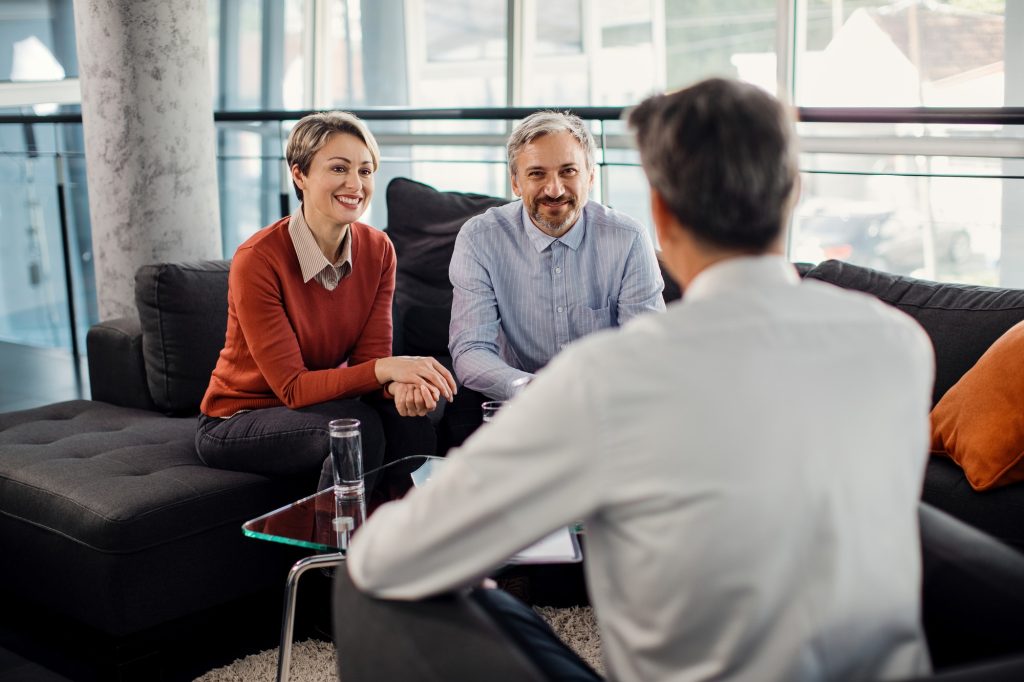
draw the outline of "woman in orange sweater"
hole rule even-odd
[[[425,415],[436,407],[441,395],[450,400],[456,388],[451,374],[432,357],[391,357],[392,311],[396,261],[393,247],[386,234],[358,221],[372,198],[380,154],[375,139],[362,121],[346,112],[307,115],[291,130],[285,155],[301,207],[293,214],[257,232],[237,249],[229,272],[227,336],[203,400],[195,447],[201,459],[210,466],[273,475],[305,473],[320,467],[328,451],[327,422],[344,416],[361,420],[365,470],[373,469],[387,458],[434,452],[434,432]]]

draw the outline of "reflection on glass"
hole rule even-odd
[[[47,348],[69,349],[70,334],[57,189],[55,160],[52,154],[43,155],[0,155],[0,205],[5,225],[20,227],[4,231],[4,247],[0,251],[0,340]],[[23,131],[21,126],[4,126],[1,135],[14,147]]]
[[[507,13],[505,0],[422,0],[424,31],[426,39],[426,55],[429,62],[466,62],[478,60],[500,60],[505,58],[506,46],[505,30]]]
[[[546,0],[538,10],[536,20],[536,55],[544,56],[581,53],[583,46],[581,0]]]
[[[285,215],[281,205],[281,190],[291,192],[290,182],[282,186],[283,161],[281,149],[280,128],[275,122],[253,124],[219,124],[217,133],[219,150],[218,166],[223,253],[230,258],[238,245],[258,230]]]
[[[622,151],[622,155],[628,154],[632,157],[630,165],[617,165],[606,167],[602,171],[607,177],[608,196],[602,201],[616,210],[628,215],[647,227],[652,242],[656,244],[656,238],[650,216],[649,193],[649,186],[642,170],[639,166],[638,154],[634,151],[626,152]]]
[[[803,52],[797,56],[797,102],[803,106],[1003,106],[1005,70],[1009,66],[1004,53],[1007,32],[1006,13],[1008,3],[1002,0],[915,2],[892,2],[888,0],[841,2],[814,0],[807,2]]]
[[[621,105],[634,103],[650,92],[663,89],[665,85],[665,52],[661,16],[656,17],[652,0],[603,0],[583,3],[578,0],[536,1],[535,31],[524,32],[523,104],[556,106],[570,104],[601,105]]]
[[[733,0],[711,3],[700,0],[676,0],[665,4],[666,62],[667,87],[673,88],[681,87],[711,75],[730,76],[756,84],[775,94],[777,87],[776,62],[777,1],[773,0]]]
[[[1020,287],[1006,274],[1024,269],[1024,253],[1012,248],[1020,240],[1015,236],[1024,226],[1024,207],[1012,199],[1024,186],[1024,181],[991,177],[1001,173],[1004,160],[988,159],[808,155],[803,165],[814,170],[804,173],[801,199],[793,218],[790,246],[791,260],[813,262],[834,258],[890,272],[937,280]]]
[[[5,2],[0,17],[0,42],[6,52],[6,58],[0,62],[0,81],[47,81],[78,77],[78,67],[74,34],[73,0],[51,0],[47,2]]]

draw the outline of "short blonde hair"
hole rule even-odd
[[[286,160],[289,170],[296,164],[304,176],[308,174],[314,157],[327,143],[332,135],[341,133],[355,136],[365,144],[370,153],[374,171],[378,170],[380,159],[379,147],[373,135],[363,121],[351,113],[338,111],[313,113],[301,119],[291,131],[286,148]],[[303,197],[302,190],[293,182],[296,194],[300,202]]]

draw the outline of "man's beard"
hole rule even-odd
[[[556,234],[560,234],[567,230],[579,217],[577,210],[578,206],[578,200],[574,195],[564,194],[561,196],[553,199],[549,198],[540,199],[535,203],[530,212],[530,216],[536,225]],[[558,222],[554,222],[545,218],[541,211],[541,205],[548,203],[559,203],[564,200],[566,202],[565,207],[567,211],[565,219]]]

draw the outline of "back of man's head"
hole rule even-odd
[[[754,85],[723,79],[709,79],[677,92],[649,97],[629,114],[629,123],[636,131],[642,163],[649,181],[678,222],[702,242],[722,249],[762,252],[771,247],[782,233],[797,180],[798,162],[793,122],[789,111],[777,99]]]

